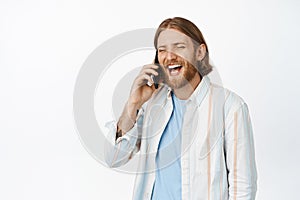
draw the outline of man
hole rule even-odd
[[[156,64],[145,65],[133,83],[128,100],[118,122],[109,124],[110,130],[109,134],[110,142],[105,146],[107,164],[111,167],[117,167],[126,163],[135,155],[140,155],[137,169],[143,172],[138,174],[133,198],[138,200],[145,199],[165,200],[172,199],[239,200],[248,200],[255,199],[257,179],[251,123],[246,103],[237,95],[230,91],[210,82],[208,75],[212,70],[209,60],[208,48],[200,30],[191,22],[183,18],[176,17],[162,22],[158,28],[154,40],[154,44],[157,51]],[[156,80],[159,84],[158,89]]]

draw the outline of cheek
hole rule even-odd
[[[158,57],[157,61],[158,59],[159,64],[163,64],[164,62],[164,56],[162,55],[158,55],[157,59]]]
[[[196,60],[197,61],[195,56],[193,53],[192,56],[190,56],[184,59],[186,65],[188,65],[196,67],[196,62],[197,64]]]
[[[158,58],[158,62],[159,64],[163,64],[163,62],[162,58]]]
[[[192,61],[191,63],[189,60],[182,58],[178,61],[180,61],[180,64],[181,62],[183,66],[187,67],[192,65]]]
[[[186,64],[190,64],[191,65],[195,63],[194,61],[195,61],[194,57],[192,56],[186,56],[185,55],[184,60]]]

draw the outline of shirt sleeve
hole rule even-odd
[[[237,109],[229,114],[226,120],[225,131],[225,147],[226,161],[228,173],[229,189],[229,200],[254,200],[255,198],[257,187],[257,174],[255,160],[254,149],[253,134],[251,122],[248,109],[246,103],[242,103],[242,105]]]
[[[131,129],[121,137],[119,137],[116,141],[117,123],[115,120],[107,122],[105,126],[108,130],[108,134],[106,138],[107,140],[105,143],[104,147],[104,151],[106,164],[110,167],[114,168],[115,167],[119,167],[127,163],[132,157],[132,156],[138,152],[140,148],[141,134],[141,129],[143,122],[144,110],[145,109],[141,108],[138,113],[136,120],[136,122],[133,127],[132,129]]]

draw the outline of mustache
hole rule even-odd
[[[173,65],[180,65],[183,66],[187,64],[185,63],[188,63],[183,60],[175,60],[173,61],[167,61],[163,63],[163,66],[168,67],[166,66]]]
[[[185,60],[181,60],[183,61],[177,61],[165,62],[162,66],[166,68],[171,65],[179,65],[183,67],[191,66],[195,67],[197,66],[195,66],[191,63]]]
[[[196,67],[197,65],[196,61],[194,64],[190,62],[186,59],[178,55],[176,56],[178,57],[170,60],[168,59],[163,60],[161,64],[159,64],[163,67],[167,67],[171,65],[179,65],[184,67],[191,66]]]

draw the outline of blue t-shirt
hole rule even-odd
[[[174,200],[181,199],[181,159],[180,161],[181,153],[181,133],[183,118],[185,110],[185,105],[186,101],[178,99],[172,92],[173,110],[171,116],[167,125],[161,137],[156,158],[156,169],[155,181],[152,193],[152,200],[166,200],[170,199]]]

